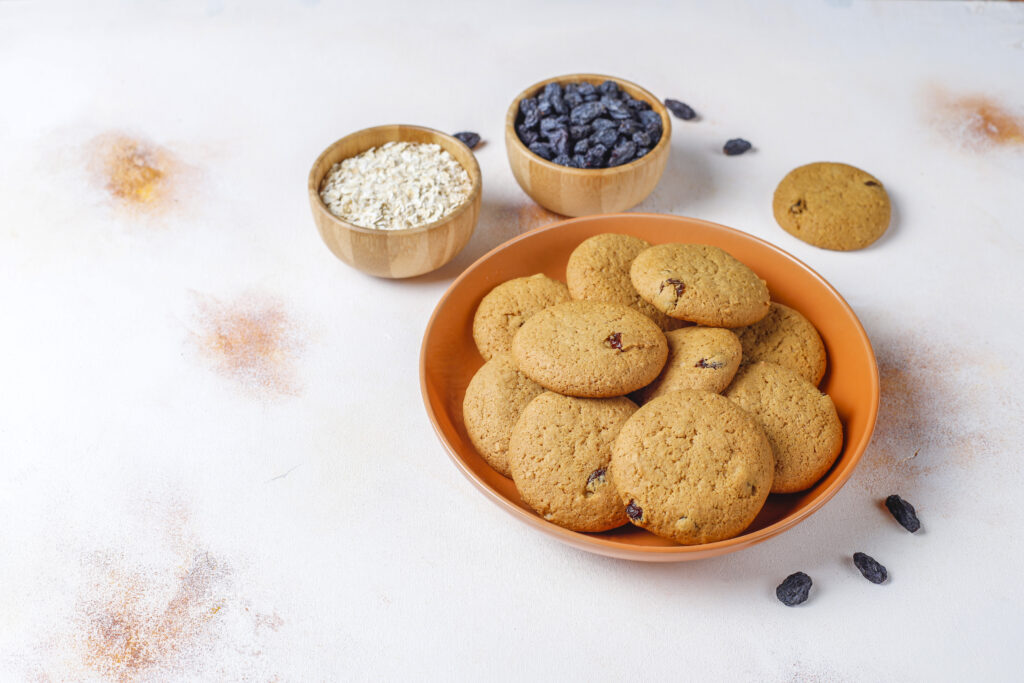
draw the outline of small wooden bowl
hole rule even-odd
[[[667,162],[670,150],[671,122],[667,111],[661,102],[648,91],[629,81],[609,76],[593,74],[573,74],[553,78],[534,84],[515,97],[506,115],[505,138],[508,158],[514,176],[521,187],[531,198],[546,209],[567,216],[580,216],[624,211],[637,205],[651,193],[659,181]],[[574,82],[588,82],[598,85],[610,79],[633,98],[645,101],[661,116],[663,127],[662,138],[646,155],[637,160],[621,166],[604,169],[576,169],[553,163],[531,152],[519,138],[514,128],[520,103],[523,98],[535,96],[549,83],[556,82],[562,85]]]
[[[387,278],[406,278],[430,272],[449,262],[469,242],[479,215],[482,182],[479,166],[472,151],[458,139],[433,129],[410,125],[385,125],[357,131],[331,144],[314,162],[308,178],[308,191],[313,217],[322,239],[335,256],[349,265],[371,275]],[[340,219],[329,211],[319,194],[322,181],[334,164],[387,142],[437,143],[458,161],[468,173],[472,183],[471,196],[450,214],[437,221],[415,228],[400,230],[384,230],[362,227]]]

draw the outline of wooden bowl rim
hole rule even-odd
[[[358,233],[376,235],[409,235],[423,233],[447,224],[464,212],[478,200],[482,191],[482,176],[479,165],[474,153],[463,142],[452,136],[432,128],[411,124],[385,124],[357,130],[336,140],[325,148],[313,163],[308,176],[308,191],[313,200],[312,205],[326,218],[341,227]],[[470,152],[471,166],[467,168],[465,164],[460,163],[470,176],[472,188],[468,197],[449,214],[433,222],[412,228],[388,230],[384,229],[369,228],[351,223],[334,215],[327,207],[319,193],[319,187],[325,175],[317,178],[315,172],[321,161],[335,148],[351,138],[385,129],[397,129],[417,130],[464,147]],[[411,141],[397,137],[393,142]]]
[[[869,445],[876,425],[880,398],[880,382],[875,354],[867,333],[852,307],[830,283],[810,266],[783,249],[765,240],[745,232],[706,220],[668,214],[623,212],[570,218],[535,228],[504,242],[480,257],[454,280],[438,301],[425,329],[420,349],[419,367],[421,395],[432,426],[453,464],[484,496],[517,519],[576,548],[593,553],[633,561],[671,561],[708,558],[730,552],[745,549],[778,535],[806,520],[825,505],[847,484]],[[832,297],[855,324],[856,336],[868,355],[870,404],[866,406],[868,426],[857,443],[844,443],[844,454],[849,453],[841,475],[815,499],[775,523],[752,532],[746,531],[732,538],[705,544],[665,546],[641,546],[565,529],[521,508],[491,487],[464,463],[447,437],[431,402],[426,369],[428,341],[439,314],[452,294],[470,274],[495,254],[515,243],[542,232],[558,229],[568,224],[607,217],[642,218],[667,216],[710,227],[723,232],[736,234],[781,257],[796,267],[804,270]]]
[[[655,152],[670,144],[672,130],[670,117],[666,108],[652,93],[634,82],[618,77],[600,74],[584,73],[563,75],[545,79],[525,89],[515,97],[506,114],[506,141],[513,140],[515,145],[535,162],[550,169],[590,178],[598,174],[615,175],[631,171],[642,164],[656,158]],[[604,82],[610,80],[620,85],[625,84],[639,91],[644,99],[662,118],[663,132],[659,142],[644,156],[621,166],[597,169],[583,169],[564,166],[544,159],[530,150],[522,141],[515,130],[515,120],[517,116],[519,103],[523,99],[532,95],[550,83],[569,79]]]

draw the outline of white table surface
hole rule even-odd
[[[988,143],[971,118],[971,97],[982,97],[1024,122],[1024,4],[990,2],[620,3],[496,6],[467,2],[443,11],[421,3],[211,2],[0,2],[0,672],[2,680],[699,680],[834,681],[1011,679],[1020,673],[1022,526],[1021,260],[1024,255],[1024,143]],[[850,483],[821,511],[789,532],[752,549],[708,561],[658,566],[610,560],[570,549],[521,525],[479,494],[452,465],[429,425],[418,388],[418,350],[427,318],[451,279],[486,250],[549,219],[515,184],[505,158],[502,119],[513,94],[548,75],[580,71],[616,74],[693,105],[702,120],[674,123],[672,159],[658,189],[637,210],[697,216],[745,230],[781,246],[822,273],[853,305],[872,338],[882,370],[882,405],[874,441]],[[358,128],[394,121],[482,134],[483,209],[475,235],[452,265],[412,282],[363,276],[331,257],[314,230],[304,189],[309,166],[326,144]],[[775,225],[769,205],[776,182],[792,167],[819,159],[861,165],[886,183],[894,204],[894,224],[882,241],[859,253],[832,253],[798,242]],[[164,196],[134,209],[108,192],[94,165],[98,142],[122,133],[165,156]],[[257,349],[210,350],[208,342],[223,315],[255,320]],[[812,600],[795,610],[777,603],[774,586],[797,569],[814,577]],[[916,504],[925,529],[912,536],[895,524],[879,501],[895,491]],[[878,587],[858,576],[849,556],[860,549],[888,565],[892,580]],[[754,142],[754,154],[722,156],[721,143],[737,135]]]

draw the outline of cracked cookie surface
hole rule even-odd
[[[773,199],[773,213],[780,227],[804,242],[826,249],[844,251],[861,249],[870,245],[882,236],[889,226],[891,215],[890,199],[882,183],[869,173],[850,165],[832,162],[816,162],[799,167],[789,172],[776,187]]]
[[[648,248],[636,256],[630,267],[631,280],[640,297],[671,317],[714,327],[740,327],[755,323],[767,314],[770,301],[767,285],[751,269],[722,249],[710,245],[688,244],[663,244]]]
[[[773,461],[771,446],[764,432],[755,419],[723,396],[704,391],[684,390],[666,394],[641,407],[622,427],[613,446],[611,469],[612,477],[632,523],[681,544],[688,545],[714,542],[736,536],[749,526],[763,506],[772,485]]]
[[[512,431],[509,453],[509,463],[513,479],[522,499],[544,519],[574,531],[597,532],[619,527],[627,523],[626,508],[618,494],[608,470],[613,442],[623,424],[637,410],[637,406],[625,397],[598,399],[569,397],[546,391],[530,402]]]
[[[652,383],[635,394],[637,402],[643,404],[669,392],[687,389],[693,389],[719,393],[727,387],[738,370],[742,356],[742,348],[736,334],[727,329],[696,326],[667,332],[666,337],[669,347],[669,355],[661,374]]]
[[[816,386],[819,384],[826,370],[827,360],[825,347],[817,330],[810,321],[797,311],[785,305],[773,302],[768,315],[760,321],[750,326],[734,330],[742,346],[744,362],[765,361],[788,367]]]
[[[490,360],[496,354],[510,351],[512,339],[521,326],[533,315],[547,307],[571,299],[567,286],[563,283],[539,273],[531,276],[512,279],[498,285],[483,297],[474,315],[473,326],[473,337],[479,351],[485,360]]]
[[[760,423],[771,443],[775,461],[774,482],[771,489],[772,493],[791,493],[805,490],[815,484],[830,468],[841,451],[843,439],[842,426],[831,398],[794,371],[772,363],[758,362],[741,368],[725,396],[751,415]]]
[[[571,301],[547,308],[530,318],[520,329],[512,341],[512,354],[520,371],[549,390],[572,396],[599,398],[625,395],[649,384],[660,373],[669,351],[665,335],[655,323],[635,310],[619,304],[588,301]]]

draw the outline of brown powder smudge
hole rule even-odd
[[[101,188],[118,207],[138,213],[154,213],[162,211],[178,201],[176,182],[184,167],[169,150],[154,143],[118,132],[109,132],[94,138],[87,146],[90,171],[96,185]]]
[[[216,372],[237,382],[247,389],[267,394],[298,396],[299,391],[294,376],[294,361],[304,348],[304,342],[282,303],[271,297],[251,295],[244,295],[229,303],[224,303],[214,298],[197,296],[197,319],[200,329],[193,336],[202,356]]]
[[[552,222],[559,221],[565,219],[566,217],[547,210],[539,205],[531,202],[519,208],[517,217],[519,225],[520,232],[525,232]]]
[[[1016,147],[1024,145],[1024,117],[1015,113],[992,98],[984,95],[965,95],[955,96],[937,90],[931,97],[930,107],[936,128],[943,136],[961,147],[976,151],[986,151],[998,148]]]

